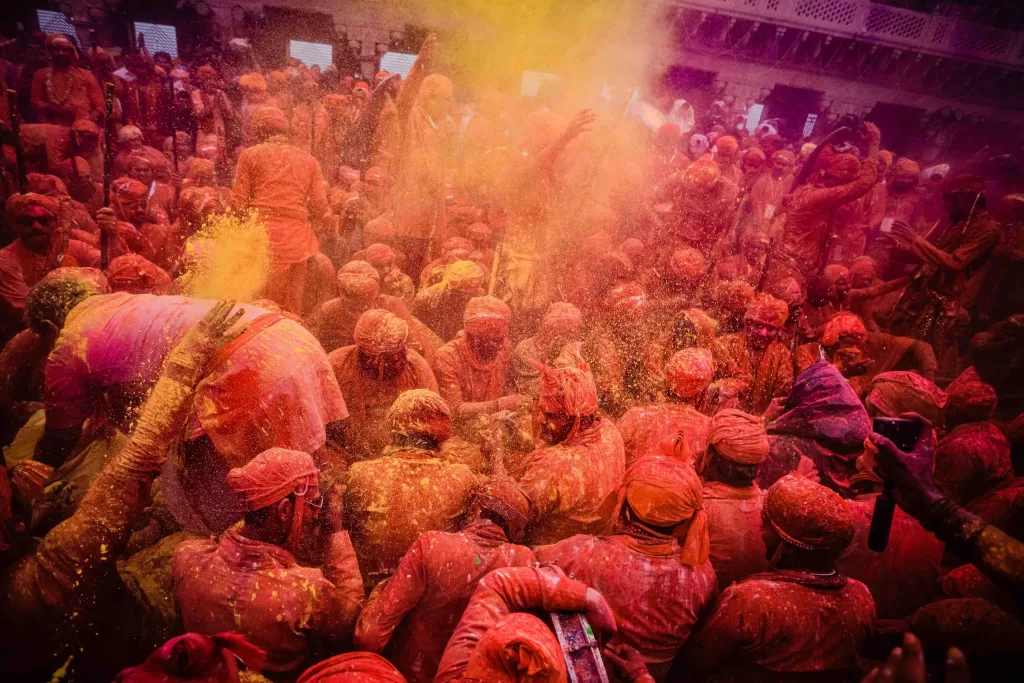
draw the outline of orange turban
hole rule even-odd
[[[512,314],[511,310],[505,302],[492,296],[483,296],[470,299],[465,308],[463,318],[463,325],[466,333],[481,336],[502,336],[507,335]]]
[[[451,435],[452,421],[451,410],[438,393],[425,389],[414,389],[401,393],[389,409],[387,417],[388,426],[392,435],[413,436],[429,436],[441,444]]]
[[[43,208],[56,216],[59,211],[59,203],[58,199],[35,193],[26,193],[22,194],[12,194],[7,200],[5,206],[5,211],[8,217],[9,222],[13,222],[14,219],[22,213],[32,207],[38,206]]]
[[[197,84],[201,84],[205,82],[215,82],[219,80],[219,77],[216,70],[212,67],[208,65],[202,65],[196,70],[194,79]],[[240,86],[241,84],[241,78],[240,80]]]
[[[676,527],[682,549],[681,560],[686,565],[697,566],[707,561],[709,554],[709,539],[707,517],[703,509],[703,498],[701,481],[692,466],[677,459],[664,456],[650,455],[637,460],[625,473],[622,487],[625,500],[641,522],[654,527]]]
[[[821,343],[827,347],[834,346],[841,337],[853,337],[856,344],[860,345],[866,342],[868,334],[861,318],[854,313],[843,311],[832,317],[827,323],[821,336]]]
[[[681,398],[690,398],[707,389],[713,378],[715,366],[711,351],[705,348],[688,348],[677,352],[671,357],[665,367],[665,375],[668,388],[673,394]]]
[[[766,154],[759,148],[754,147],[747,150],[743,156],[743,164],[756,168],[762,167],[766,162]]]
[[[982,381],[973,366],[968,368],[946,387],[946,391],[950,407],[956,407],[969,421],[982,421],[990,418],[997,404],[997,396],[993,387]]]
[[[476,262],[468,260],[460,260],[451,264],[444,270],[444,281],[449,288],[455,291],[471,293],[479,290],[484,281],[485,275],[483,270]]]
[[[91,177],[91,168],[87,160],[79,156],[63,160],[60,165],[60,172],[66,183],[76,176],[81,177]]]
[[[560,413],[576,417],[594,415],[598,409],[598,394],[589,366],[577,353],[573,353],[569,363],[565,363],[553,368],[536,361],[530,362],[541,374],[536,408],[545,413]]]
[[[472,681],[505,682],[522,681],[551,682],[563,682],[569,680],[562,648],[555,634],[541,619],[529,613],[517,612],[503,617],[483,634],[470,656],[465,672],[465,678]]]
[[[267,91],[267,83],[262,74],[256,72],[253,72],[242,75],[239,79],[238,83],[241,88],[252,90],[263,91]]]
[[[851,154],[842,153],[832,156],[826,163],[824,169],[824,173],[834,177],[844,183],[850,182],[855,178],[861,164],[856,157]]]
[[[915,161],[911,159],[903,157],[896,161],[892,171],[893,176],[900,175],[910,175],[919,178],[921,170],[919,164]]]
[[[301,496],[318,488],[318,471],[312,457],[307,453],[276,447],[262,452],[244,466],[230,470],[227,475],[227,483],[249,510],[258,510],[274,504],[293,494]]]
[[[166,271],[138,254],[131,253],[122,255],[115,258],[110,262],[106,275],[112,291],[117,292],[127,292],[133,294],[147,294],[171,284],[172,279]]]
[[[582,328],[582,316],[580,310],[572,304],[564,302],[556,302],[550,305],[541,322],[538,334],[549,339],[566,337],[577,338]]]
[[[737,153],[739,149],[739,144],[735,137],[729,135],[725,135],[718,138],[715,143],[715,147],[718,149],[719,153],[729,155]]]
[[[121,199],[129,201],[141,201],[148,198],[149,188],[142,183],[129,177],[121,177],[111,183],[111,191]]]
[[[393,263],[395,256],[394,250],[388,245],[381,243],[375,243],[370,245],[360,252],[360,254],[366,262],[378,268],[382,267],[389,266]]]
[[[748,283],[741,280],[729,280],[716,283],[712,290],[711,299],[725,311],[731,313],[744,312],[750,304],[754,297],[754,288]]]
[[[345,264],[338,272],[336,281],[340,295],[345,297],[362,301],[368,301],[378,298],[380,287],[380,276],[375,267],[364,261],[355,260]]]
[[[894,156],[892,152],[888,150],[881,150],[878,154],[879,159],[881,159],[887,167],[891,167],[893,163]]]
[[[851,265],[849,270],[851,278],[863,276],[872,280],[876,277],[878,270],[878,265],[876,260],[869,256],[863,256],[854,260]]]
[[[276,87],[285,86],[287,83],[287,77],[285,73],[278,70],[269,72],[267,77],[268,82]]]
[[[852,541],[855,531],[852,515],[847,505],[837,493],[808,479],[788,474],[780,479],[768,489],[761,515],[787,544],[806,550],[823,551],[837,557]]]
[[[758,293],[747,308],[744,319],[752,320],[778,328],[783,327],[789,314],[787,305],[782,301],[766,293]]]
[[[61,179],[54,175],[35,173],[28,173],[26,177],[27,184],[27,188],[29,192],[58,198],[68,194],[67,187]]]
[[[887,417],[899,417],[901,413],[914,412],[926,418],[934,425],[941,425],[944,418],[944,410],[948,401],[947,394],[933,383],[916,373],[905,371],[894,371],[878,374],[873,380],[870,392],[865,401],[869,409],[873,407],[877,413]]]
[[[215,163],[211,160],[199,157],[193,157],[189,163],[189,169],[185,178],[192,180],[197,180],[202,176],[208,176],[213,177],[215,173]]]
[[[769,444],[765,428],[760,418],[735,409],[724,409],[715,414],[712,419],[710,436],[708,442],[725,459],[744,465],[759,465],[769,456]]]
[[[360,350],[376,354],[395,353],[406,350],[409,329],[407,323],[387,310],[379,309],[373,309],[363,312],[355,326],[353,334],[354,341]]]
[[[222,206],[215,188],[203,187],[190,187],[181,191],[178,203],[179,215],[183,222],[190,223],[198,220],[203,216],[207,209],[222,210]]]
[[[481,484],[472,495],[472,500],[482,508],[498,515],[505,521],[509,532],[509,540],[515,543],[519,542],[525,529],[531,518],[531,501],[516,481],[509,477],[494,477]]]
[[[712,189],[719,179],[721,174],[718,164],[713,160],[707,157],[702,157],[690,165],[683,173],[682,181],[684,189],[700,189],[706,191]]]
[[[786,277],[776,281],[766,288],[767,293],[786,303],[790,307],[800,306],[805,302],[805,298],[802,286],[798,280],[794,277]]]
[[[700,278],[707,272],[708,264],[703,255],[695,249],[688,247],[683,247],[672,252],[668,262],[668,272],[677,279],[686,280],[694,280]]]
[[[253,113],[251,122],[253,133],[258,137],[264,137],[287,132],[289,128],[287,119],[282,111],[276,107],[264,106],[259,108]]]
[[[320,661],[309,668],[299,676],[297,683],[408,683],[401,673],[385,658],[375,653],[365,652],[349,652]]]
[[[824,268],[823,275],[824,278],[834,283],[838,282],[841,279],[849,277],[849,269],[840,264],[829,264]]]
[[[703,348],[709,348],[716,334],[718,327],[718,323],[703,310],[699,308],[690,308],[682,311],[676,319],[676,324],[684,320],[689,322],[696,334],[696,346]]]

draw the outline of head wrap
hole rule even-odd
[[[914,412],[924,417],[934,425],[941,425],[944,419],[944,410],[948,401],[947,394],[933,383],[916,373],[905,371],[895,371],[878,374],[873,380],[870,392],[865,401],[869,409],[873,407],[881,416],[898,417],[903,413]]]
[[[681,137],[681,132],[679,126],[674,123],[668,122],[660,125],[656,133],[656,140],[659,145],[673,146],[678,142]]]
[[[790,276],[776,281],[767,287],[765,291],[769,294],[786,303],[788,307],[796,307],[804,304],[805,300],[803,289],[799,281],[794,277]]]
[[[946,387],[946,392],[950,406],[955,407],[970,421],[981,421],[990,418],[997,404],[997,396],[994,388],[981,380],[973,366],[968,368]]]
[[[941,491],[963,506],[985,494],[1014,480],[1014,471],[1010,453],[1010,445],[1003,433],[992,423],[984,421],[959,426],[948,434],[935,447],[934,482]]]
[[[707,517],[703,509],[703,498],[701,481],[692,466],[677,459],[664,456],[650,455],[638,459],[626,472],[623,479],[622,491],[624,499],[640,521],[646,525],[657,527],[680,527],[678,535],[682,548],[681,559],[684,564],[694,566],[703,564],[709,557],[709,539]]]
[[[821,336],[821,343],[827,347],[834,346],[841,337],[853,337],[856,344],[861,345],[867,341],[868,333],[860,317],[853,313],[843,310],[828,321]]]
[[[286,133],[289,128],[287,119],[282,111],[276,107],[264,106],[259,108],[253,113],[251,123],[253,133],[258,137],[265,137],[277,134]]]
[[[143,183],[128,177],[122,177],[115,180],[111,185],[111,190],[118,198],[129,201],[141,201],[148,198],[149,189]]]
[[[196,70],[194,78],[197,84],[202,84],[208,82],[216,82],[219,78],[216,70],[209,65],[204,64]]]
[[[364,260],[376,268],[380,268],[391,265],[393,263],[395,256],[394,250],[388,245],[381,243],[373,243],[360,252]]]
[[[807,159],[811,154],[816,149],[817,145],[813,143],[804,143],[801,147],[799,152],[799,156],[804,159]]]
[[[178,203],[179,217],[186,223],[194,222],[200,218],[208,207],[214,204],[220,206],[216,189],[207,187],[190,187],[181,191]]]
[[[577,338],[582,328],[582,316],[580,310],[572,304],[564,302],[555,302],[550,305],[542,320],[537,334],[547,338]]]
[[[55,216],[59,214],[59,199],[35,193],[26,193],[24,194],[12,194],[7,200],[5,206],[5,211],[9,222],[13,222],[15,218],[30,208],[37,206],[41,207]]]
[[[460,252],[466,256],[473,250],[473,244],[466,238],[458,236],[451,236],[443,241],[441,247],[441,253],[446,256],[450,256],[455,252]]]
[[[361,301],[368,301],[376,299],[379,294],[380,286],[380,276],[377,270],[369,263],[356,260],[345,264],[338,272],[336,281],[340,295]]]
[[[668,272],[677,279],[684,280],[695,280],[706,274],[708,266],[706,259],[699,251],[690,247],[682,247],[672,252],[668,262]]]
[[[703,348],[710,348],[712,341],[717,333],[718,323],[703,310],[699,308],[690,308],[682,311],[676,318],[676,323],[685,320],[693,327],[696,334],[696,346]]]
[[[973,194],[981,194],[984,190],[984,179],[982,176],[973,174],[961,174],[949,182],[945,188],[944,193],[947,194],[964,193]]]
[[[785,161],[788,165],[793,166],[796,162],[796,157],[791,151],[787,150],[779,150],[772,155],[772,160],[773,162],[778,159]]]
[[[143,135],[141,129],[133,125],[124,125],[118,133],[118,143],[123,145],[128,142],[136,140],[143,140]]]
[[[872,280],[876,277],[878,270],[877,261],[873,258],[869,256],[863,256],[854,260],[851,265],[849,271],[851,278],[863,276],[868,277]]]
[[[388,428],[393,435],[410,436],[430,436],[440,443],[448,439],[451,433],[452,423],[451,410],[442,398],[435,392],[425,389],[414,389],[401,393],[391,407],[387,416]]]
[[[239,673],[236,658],[241,660],[250,671],[262,670],[265,659],[265,652],[251,643],[239,633],[223,633],[211,636],[191,632],[170,639],[150,655],[143,664],[122,670],[116,680],[126,683],[184,683],[201,681],[205,683],[238,683]]]
[[[766,293],[761,292],[755,296],[745,313],[745,319],[755,321],[778,328],[784,327],[789,314],[787,305],[782,301]]]
[[[763,510],[763,517],[786,543],[805,550],[825,552],[832,556],[838,556],[852,541],[855,531],[853,520],[847,505],[837,493],[810,480],[787,474],[770,487],[765,498]]]
[[[531,365],[541,373],[536,407],[542,412],[555,414],[559,413],[579,418],[596,414],[598,407],[598,394],[589,365],[576,353],[572,353],[562,362],[556,362],[556,367],[550,367],[536,361],[531,361]],[[578,421],[577,426],[572,429],[574,434],[578,426]]]
[[[715,414],[712,420],[708,443],[725,459],[744,465],[759,465],[769,456],[769,444],[766,430],[760,418],[735,409],[724,409]]]
[[[44,42],[44,48],[48,50],[52,47],[59,45],[70,47],[75,50],[77,56],[77,50],[73,42],[65,35],[58,33],[48,34]]]
[[[423,79],[417,97],[417,102],[423,102],[429,99],[440,98],[438,99],[451,98],[453,91],[453,83],[446,77],[437,73],[433,73]],[[364,87],[368,90],[368,86],[364,83]]]
[[[317,489],[319,472],[312,458],[308,453],[276,447],[262,452],[244,466],[231,469],[227,475],[227,482],[248,510],[258,510],[275,504],[293,494],[300,496]]]
[[[69,182],[76,177],[91,177],[91,168],[87,160],[79,156],[66,159],[61,162],[59,170],[65,182]]]
[[[44,490],[54,471],[52,466],[34,460],[28,459],[16,462],[11,465],[8,472],[11,483],[17,491],[17,498],[25,503],[29,504],[43,496]],[[0,471],[0,477],[4,476]]]
[[[746,150],[743,156],[743,164],[754,167],[755,169],[760,168],[766,164],[766,156],[763,150],[757,147]]]
[[[67,187],[58,176],[39,173],[28,173],[26,177],[28,192],[59,198],[68,194]]]
[[[557,683],[569,680],[562,648],[557,638],[545,622],[530,613],[518,612],[503,617],[483,634],[470,656],[465,672],[466,679],[494,683],[511,683],[521,681],[528,681],[540,683]]]
[[[359,318],[355,326],[353,334],[354,341],[361,351],[377,354],[396,353],[406,349],[409,329],[406,322],[388,311],[381,309],[372,309],[363,313]]]
[[[689,145],[689,149],[693,157],[700,157],[706,152],[710,145],[707,137],[701,134],[695,134],[690,138]]]
[[[683,173],[682,181],[684,189],[697,189],[706,191],[712,189],[718,181],[721,175],[718,164],[713,160],[707,157],[701,157],[692,163]]]
[[[531,501],[516,481],[509,477],[492,477],[479,486],[472,495],[472,499],[482,508],[498,515],[505,521],[509,534],[509,540],[515,543],[521,542],[523,532],[531,517]]]
[[[730,313],[745,312],[754,298],[754,288],[744,280],[728,280],[716,283],[712,290],[711,299],[724,311]]]
[[[349,106],[349,99],[347,96],[339,94],[332,93],[324,96],[321,100],[322,105],[329,111],[342,111]]]
[[[893,176],[904,175],[910,175],[915,177],[916,180],[920,175],[920,168],[917,162],[911,159],[904,157],[897,160],[894,164],[891,172]]]
[[[824,166],[823,174],[834,177],[843,183],[851,182],[856,176],[859,169],[860,163],[856,157],[851,154],[844,153],[840,154],[836,154],[827,160]]]
[[[482,296],[471,298],[464,309],[463,320],[464,330],[469,334],[479,336],[502,336],[507,335],[512,314],[511,310],[506,303],[492,296]]]
[[[732,135],[725,135],[718,138],[715,143],[715,146],[720,154],[731,155],[737,153],[739,149],[738,141]]]
[[[239,79],[239,87],[247,89],[261,91],[267,91],[267,83],[262,74],[256,72],[252,72],[242,75]]]
[[[940,182],[944,180],[950,171],[950,166],[947,164],[938,164],[927,168],[921,173],[924,179],[929,181],[936,180]]]
[[[475,261],[461,260],[450,264],[445,270],[443,277],[447,287],[455,291],[470,293],[478,291],[484,281],[485,275],[481,267]]]
[[[849,269],[840,264],[829,264],[824,268],[823,275],[824,277],[834,283],[835,283],[844,278],[848,278],[849,274]]]
[[[267,76],[268,84],[272,84],[276,87],[281,87],[287,85],[287,77],[285,73],[279,70],[275,70],[270,72]]]
[[[879,150],[878,155],[879,159],[884,163],[886,167],[891,167],[893,163],[894,156],[892,152],[888,150]]]
[[[195,181],[200,179],[204,176],[208,176],[210,180],[214,180],[215,168],[215,163],[211,160],[199,157],[193,157],[189,163],[189,169],[185,178]]]
[[[71,131],[81,134],[92,136],[98,138],[101,132],[99,128],[95,123],[88,119],[78,119],[72,124]]]
[[[705,348],[687,348],[674,353],[665,366],[665,375],[667,387],[674,395],[684,399],[693,397],[707,389],[713,378],[715,367],[711,351]]]
[[[170,284],[172,280],[168,273],[139,254],[130,253],[115,257],[110,263],[105,275],[113,292],[127,292],[133,294],[142,294],[151,293]]]
[[[385,658],[375,653],[367,652],[349,652],[320,661],[309,668],[299,676],[297,683],[407,683],[401,673]]]

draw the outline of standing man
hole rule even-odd
[[[65,36],[60,34],[50,34],[45,40],[45,47],[52,66],[36,71],[32,78],[31,91],[31,104],[37,115],[39,122],[70,126],[78,119],[87,119],[98,123],[102,121],[104,109],[104,98],[95,76],[88,71],[72,65],[78,55],[75,45]]]
[[[263,294],[289,312],[301,314],[308,260],[319,252],[319,243],[311,223],[320,219],[329,209],[320,167],[314,157],[287,141],[288,124],[283,111],[273,107],[262,107],[253,114],[252,133],[259,144],[245,149],[239,157],[232,195],[233,206],[239,210],[255,207],[268,229],[271,253],[271,271]]]

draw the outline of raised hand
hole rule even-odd
[[[570,122],[563,134],[563,137],[567,142],[583,134],[591,131],[591,125],[596,121],[597,117],[590,109],[584,109],[577,113]]]
[[[931,423],[916,413],[908,413],[900,416],[918,420],[922,423],[920,436],[913,450],[909,453],[901,450],[889,439],[877,433],[871,433],[868,438],[875,444],[879,451],[877,460],[884,476],[894,483],[893,495],[898,505],[906,512],[919,519],[926,514],[930,505],[944,496],[933,482],[934,452],[934,433]]]
[[[177,376],[182,381],[197,381],[217,351],[223,346],[239,336],[244,330],[244,326],[232,329],[244,314],[244,309],[240,308],[232,313],[235,303],[231,301],[219,301],[185,336],[172,351],[168,359],[169,364],[187,372],[189,377]]]

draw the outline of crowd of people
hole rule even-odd
[[[486,89],[456,103],[456,85],[439,71],[441,44],[429,36],[407,76],[377,73],[372,83],[292,64],[265,73],[215,59],[186,62],[132,48],[80,51],[66,36],[45,37],[46,64],[3,63],[0,79],[20,89],[15,110],[0,104],[5,209],[0,254],[0,613],[0,660],[5,680],[400,682],[589,680],[574,668],[588,651],[615,682],[925,680],[925,669],[948,680],[1003,680],[1024,656],[1024,311],[1023,178],[990,174],[992,151],[952,168],[894,157],[871,122],[852,122],[813,142],[784,140],[770,124],[749,132],[710,119],[685,130],[671,121],[649,134],[613,101],[579,110],[570,89],[523,101]],[[247,215],[265,228],[269,266],[251,301],[192,297],[190,274],[209,245],[209,225]],[[884,494],[898,503],[884,552],[867,547],[877,499]],[[900,418],[920,429],[916,443],[897,444],[873,429],[872,418]],[[593,647],[571,651],[558,614],[582,612]]]

